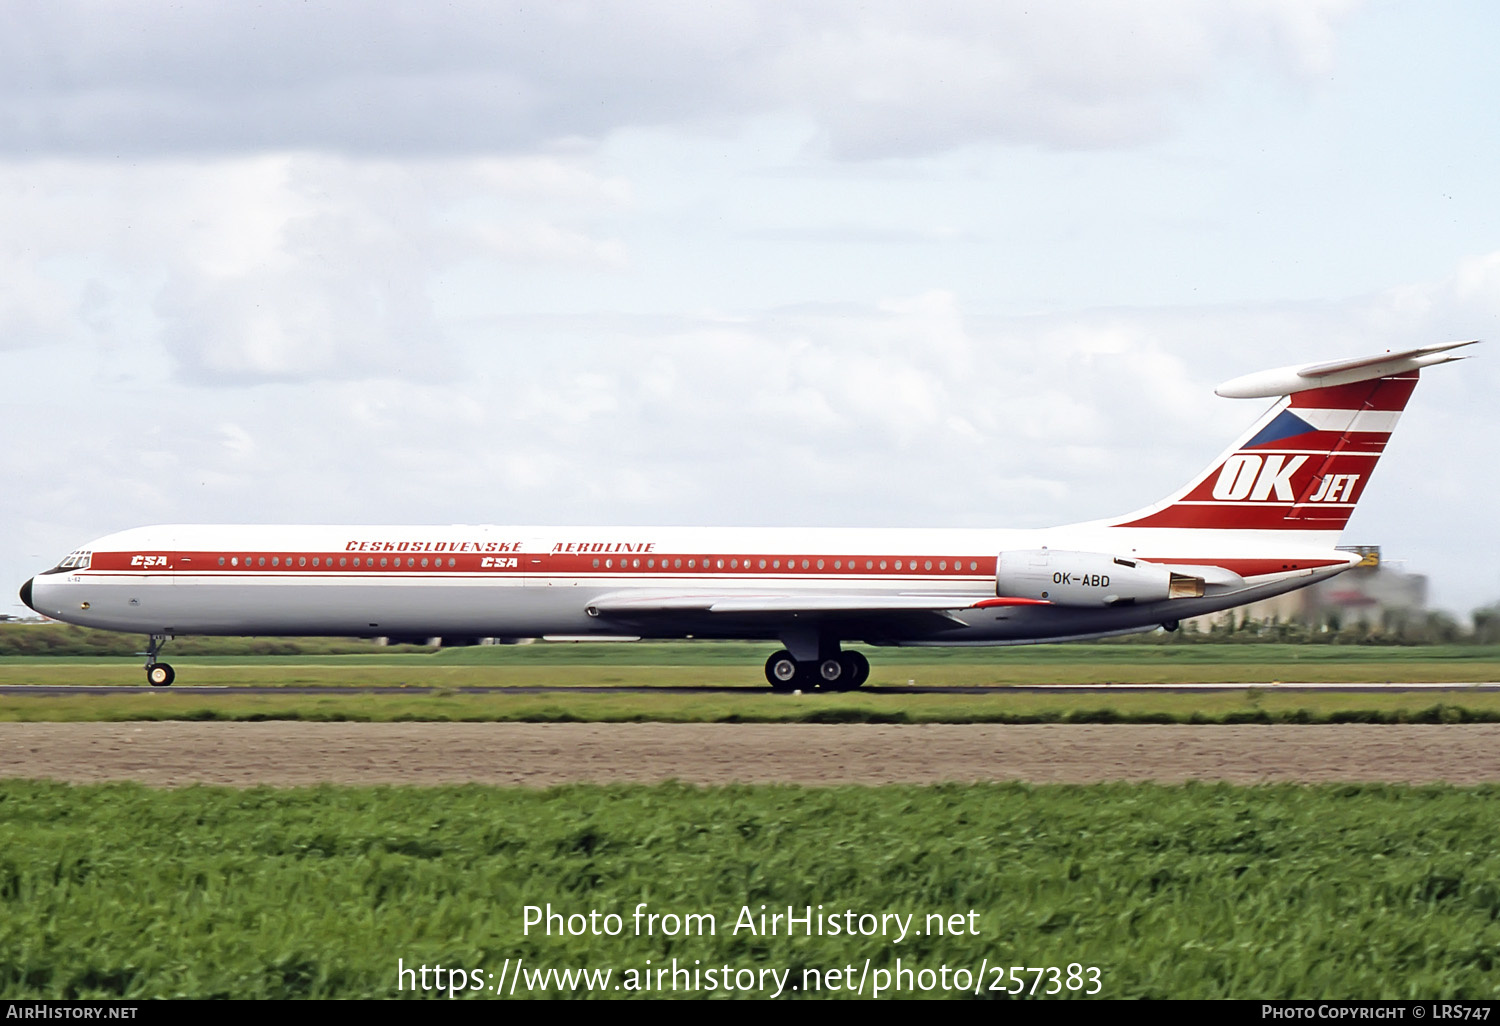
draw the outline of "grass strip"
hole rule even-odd
[[[1033,786],[1014,784],[878,788],[570,786],[543,792],[485,787],[153,790],[130,784],[83,786],[0,781],[0,998],[375,998],[445,994],[397,989],[397,962],[479,972],[484,987],[509,959],[548,968],[610,969],[619,983],[628,971],[671,964],[791,971],[870,965],[883,970],[1002,966],[1099,966],[1104,998],[1496,998],[1500,944],[1500,855],[1491,843],[1500,825],[1500,790],[1490,787],[1141,785]],[[733,929],[743,910],[761,909],[823,912],[960,916],[975,929],[915,936],[777,935]],[[524,906],[550,904],[561,913],[621,914],[621,936],[523,931]],[[636,936],[629,915],[642,902],[649,912],[709,915],[713,934]],[[535,994],[585,996],[555,982]],[[652,996],[723,996],[685,988]],[[945,996],[938,988],[902,996]]]
[[[756,690],[740,694],[649,693],[469,694],[447,691],[428,694],[356,692],[330,695],[259,694],[210,696],[143,688],[139,693],[0,696],[0,722],[118,722],[131,720],[377,722],[700,722],[723,723],[1189,723],[1193,724],[1500,723],[1500,693],[1470,691],[1367,693],[1323,693],[1256,689],[1206,693],[1049,693],[777,695]]]

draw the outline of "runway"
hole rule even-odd
[[[150,693],[200,695],[296,695],[327,696],[358,694],[418,695],[439,693],[518,695],[615,694],[764,695],[783,698],[788,693],[776,693],[763,686],[609,686],[581,685],[577,686],[477,685],[456,686],[394,685],[306,686],[176,685],[162,689],[141,685],[0,685],[0,696],[52,696]],[[1214,693],[1251,690],[1315,693],[1488,692],[1500,691],[1500,682],[1373,682],[1353,683],[1287,682],[1161,684],[1116,684],[967,685],[963,686],[917,685],[864,687],[846,695],[997,695],[1020,693]]]

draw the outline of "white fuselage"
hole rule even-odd
[[[28,603],[49,617],[94,627],[156,634],[410,636],[779,638],[805,629],[878,644],[1011,644],[1142,630],[1300,587],[1353,565],[1324,532],[1266,534],[1251,532],[1124,528],[1084,524],[1044,530],[413,526],[165,526],[134,529],[100,538],[84,548],[86,565],[48,571],[30,581]],[[1043,549],[1083,551],[1171,565],[1226,568],[1228,576],[1200,596],[1087,608],[1046,602],[972,607],[997,597],[996,568],[999,553]],[[902,610],[908,600],[926,610]],[[722,600],[713,610],[703,595]]]

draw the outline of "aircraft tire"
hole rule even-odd
[[[170,686],[175,678],[175,671],[168,663],[155,663],[146,670],[148,683],[155,687],[163,687]]]
[[[769,657],[765,665],[765,676],[774,691],[791,691],[802,685],[802,667],[786,650],[781,650]]]
[[[840,657],[836,656],[820,661],[817,665],[817,674],[820,686],[829,690],[842,690],[847,677],[847,665]]]
[[[868,678],[870,670],[869,661],[859,652],[845,652],[840,655],[839,660],[843,664],[844,672],[838,682],[830,686],[832,690],[843,691],[852,691],[862,686]]]

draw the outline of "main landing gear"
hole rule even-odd
[[[773,690],[781,692],[820,689],[828,691],[849,691],[859,688],[868,678],[871,669],[867,658],[859,652],[836,652],[817,659],[799,661],[786,649],[773,654],[766,662],[765,674]]]
[[[146,658],[145,668],[148,684],[158,687],[170,686],[175,678],[175,672],[169,664],[157,661],[156,656],[166,642],[172,640],[173,636],[165,634],[151,634],[145,654]]]

